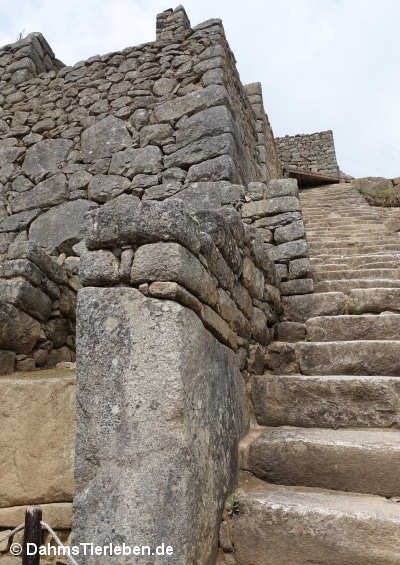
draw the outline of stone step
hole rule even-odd
[[[353,341],[307,342],[299,342],[295,344],[296,353],[301,373],[305,375],[371,375],[400,376],[400,341],[394,340],[355,340]]]
[[[328,280],[357,279],[394,279],[399,278],[400,273],[400,269],[391,269],[387,268],[379,269],[342,269],[340,270],[328,269],[326,265],[325,267],[316,267],[314,270],[316,276],[315,280],[319,281]]]
[[[257,421],[260,425],[269,426],[329,427],[333,428],[352,427],[400,427],[400,381],[399,377],[375,376],[359,376],[323,375],[315,376],[293,375],[266,375],[253,376],[251,384],[251,393]]]
[[[329,244],[324,245],[323,243],[309,245],[309,250],[311,255],[317,255],[321,251],[330,253],[332,255],[349,254],[353,254],[381,252],[387,250],[395,253],[400,251],[400,240],[398,246],[393,243],[377,243],[372,245],[360,243],[349,245],[344,244],[346,243],[338,242],[335,245]]]
[[[348,293],[354,289],[379,288],[400,288],[400,279],[349,279],[347,280],[343,279],[341,280],[330,280],[318,282],[315,283],[314,288],[316,292],[339,292]]]
[[[365,260],[365,262],[360,264],[360,260],[355,260],[353,265],[350,258],[347,262],[339,262],[339,260],[330,262],[326,262],[313,259],[311,263],[315,271],[326,269],[327,270],[342,270],[365,269],[382,269],[389,268],[398,269],[400,265],[399,260],[385,261],[375,261]]]
[[[232,519],[232,530],[236,561],[242,565],[398,565],[400,561],[399,539],[400,535],[400,522],[398,505],[382,497],[302,487],[289,487],[272,485],[252,479],[249,486],[240,493],[237,500],[238,512]]]
[[[332,292],[324,293],[318,293],[314,292],[313,294],[288,296],[282,298],[284,313],[283,319],[298,322],[304,322],[310,318],[323,315],[332,316],[344,314],[346,309],[347,298],[344,293],[336,293]],[[354,299],[359,301],[359,296]],[[399,301],[400,299],[400,290],[399,292]]]
[[[380,315],[353,315],[323,316],[311,318],[306,322],[306,334],[309,340],[314,341],[344,341],[367,340],[396,340],[400,338],[400,314],[382,314]]]
[[[383,429],[342,429],[338,430],[314,428],[281,427],[267,429],[252,442],[248,450],[247,469],[260,478],[269,482],[287,485],[299,485],[379,495],[389,497],[400,495],[400,431]]]
[[[393,261],[398,263],[396,264],[400,264],[400,253],[379,253],[375,254],[365,254],[355,255],[347,256],[349,255],[344,255],[328,256],[329,262],[345,262],[353,266],[359,266],[363,265],[367,261]],[[311,264],[319,263],[324,264],[328,258],[324,255],[325,256],[315,256],[310,258]]]
[[[364,236],[355,234],[347,235],[343,234],[340,236],[332,236],[328,234],[324,235],[313,235],[307,233],[306,238],[309,244],[313,246],[318,243],[324,244],[335,245],[336,247],[339,241],[342,246],[365,245],[369,245],[395,243],[400,243],[400,238],[396,236],[392,236],[391,234],[375,234],[373,235],[369,234]]]
[[[348,307],[348,313],[353,314],[380,313],[386,311],[395,312],[400,312],[400,289],[396,288],[371,288],[367,289],[355,289],[349,292]]]

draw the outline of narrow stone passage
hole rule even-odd
[[[399,234],[392,231],[379,209],[370,207],[361,195],[348,184],[339,184],[305,190],[300,194],[314,277],[314,294],[285,297],[284,338],[269,347],[269,373],[252,378],[252,393],[258,424],[263,427],[255,433],[243,453],[244,467],[254,475],[240,497],[240,514],[234,521],[237,554],[239,564],[347,564],[358,565],[399,563],[400,514],[397,502],[400,492],[400,240]]]

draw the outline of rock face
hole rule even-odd
[[[74,493],[73,464],[75,433],[75,381],[73,370],[44,370],[29,378],[16,376],[0,379],[0,388],[3,407],[0,416],[2,431],[0,442],[1,451],[0,468],[2,479],[0,489],[0,508],[37,503],[71,502]]]
[[[77,494],[74,501],[75,542],[82,541],[90,534],[94,543],[104,544],[109,538],[114,524],[119,524],[115,540],[156,546],[162,538],[174,547],[173,563],[208,562],[216,548],[216,529],[222,510],[221,502],[235,483],[236,443],[245,426],[245,415],[241,379],[230,350],[216,341],[190,310],[173,302],[147,298],[135,289],[101,289],[87,288],[81,291],[78,309],[79,344],[78,431],[76,460]],[[84,562],[100,563],[103,559],[94,557]],[[167,500],[174,499],[173,515]],[[145,379],[150,366],[153,378]],[[178,498],[171,494],[176,491],[181,494]],[[155,343],[157,350],[156,364],[154,354]],[[158,468],[157,474],[149,471]],[[93,396],[93,386],[98,392]]]

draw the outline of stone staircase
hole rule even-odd
[[[300,193],[315,282],[315,294],[285,297],[285,341],[275,342],[269,352],[269,372],[252,379],[252,395],[259,428],[248,436],[242,445],[242,466],[249,474],[244,474],[237,506],[239,510],[232,523],[236,562],[241,565],[277,565],[330,564],[353,565],[400,564],[400,236],[390,231],[378,209],[370,207],[359,193],[349,185],[341,184],[310,189]]]

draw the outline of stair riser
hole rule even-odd
[[[309,340],[318,342],[325,341],[344,341],[367,340],[396,340],[400,339],[400,315],[354,315],[352,316],[320,317],[309,319],[306,323],[306,334]]]
[[[400,341],[374,341],[335,342],[305,342],[296,344],[296,351],[301,374],[308,375],[377,375],[400,376]]]
[[[260,494],[241,495],[238,500],[240,511],[233,521],[233,540],[237,562],[243,565],[398,565],[399,561],[398,539],[400,538],[400,525],[394,520],[390,521],[373,513],[349,513],[327,506],[324,496],[330,497],[322,493],[320,509],[310,506],[307,499],[307,494],[301,498],[301,494],[290,495],[290,491],[286,498],[268,494],[264,497]],[[344,500],[343,507],[347,508],[348,503]]]
[[[258,424],[266,426],[294,426],[310,428],[315,427],[325,428],[368,427],[384,428],[389,427],[400,428],[400,379],[384,377],[315,377],[271,375],[253,376],[252,383],[252,397]]]

